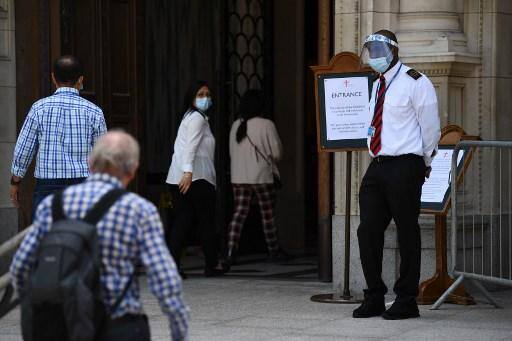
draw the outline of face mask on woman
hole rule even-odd
[[[212,106],[212,102],[211,97],[203,97],[199,98],[199,97],[195,99],[195,105],[197,109],[203,112],[205,112]]]

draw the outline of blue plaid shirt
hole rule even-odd
[[[34,103],[25,120],[16,144],[11,171],[15,175],[20,177],[24,176],[37,150],[35,177],[44,179],[81,178],[87,177],[89,173],[87,161],[89,153],[98,137],[106,132],[105,120],[101,109],[80,96],[77,89],[66,87],[62,87],[57,89],[54,95],[44,98]]]
[[[116,311],[111,310],[138,265],[144,266],[151,291],[158,299],[163,312],[168,316],[173,340],[187,340],[189,310],[181,298],[182,284],[175,264],[166,246],[161,221],[155,206],[134,193],[127,193],[114,204],[97,225],[102,264],[100,278],[102,286],[103,300],[113,318],[129,313],[138,314],[142,313],[139,285],[136,277]],[[52,223],[52,195],[43,200],[37,210],[33,226],[24,239],[13,259],[10,270],[14,285],[19,292],[23,291],[35,263],[38,246],[42,239],[48,232]],[[90,176],[84,183],[68,187],[63,193],[63,208],[67,217],[73,219],[83,219],[90,208],[109,190],[122,187],[120,181],[110,175],[97,173]]]

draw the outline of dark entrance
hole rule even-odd
[[[58,55],[70,53],[78,56],[85,65],[85,88],[83,95],[103,108],[109,127],[122,127],[137,137],[143,149],[140,172],[132,189],[149,198],[160,207],[167,206],[165,178],[171,159],[173,142],[183,111],[182,98],[188,84],[195,79],[204,79],[209,83],[214,95],[215,109],[211,119],[217,145],[216,161],[218,180],[218,232],[224,232],[231,215],[231,190],[229,179],[228,135],[240,97],[247,88],[261,88],[265,92],[268,116],[274,119],[284,144],[285,155],[280,167],[285,187],[278,195],[277,221],[285,250],[315,252],[316,206],[314,132],[314,114],[311,110],[307,78],[307,66],[315,62],[309,57],[316,56],[315,14],[316,4],[305,0],[287,1],[255,0],[98,0],[84,1],[62,0],[16,0],[18,78],[18,106],[21,110],[20,123],[33,100],[51,94],[49,72],[51,61]],[[244,230],[245,237],[255,250],[265,250],[261,236],[251,235],[251,230],[261,232],[257,213]]]

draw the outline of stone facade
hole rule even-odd
[[[442,126],[454,124],[461,126],[469,135],[477,135],[485,139],[510,139],[512,135],[512,116],[508,111],[512,104],[512,67],[508,61],[512,47],[512,42],[509,37],[512,27],[512,2],[505,0],[433,0],[429,1],[403,0],[337,0],[335,8],[335,52],[348,51],[358,53],[365,36],[381,29],[388,29],[396,33],[400,44],[400,57],[404,63],[426,74],[432,80],[437,92]],[[344,195],[345,157],[341,152],[335,156],[335,210],[333,218],[333,258],[334,290],[340,291],[343,275],[343,255],[342,248],[345,199]],[[353,159],[352,206],[351,242],[357,244],[358,206],[358,188],[369,162],[368,152],[358,152]],[[423,246],[422,280],[433,275],[435,263],[433,244],[433,217],[421,216]],[[396,242],[396,234],[391,227],[386,235],[384,272],[387,285],[391,288],[397,273],[398,252]],[[360,294],[365,285],[359,266],[359,252],[356,245],[352,247],[352,259],[351,280],[353,292]],[[488,160],[476,158],[479,190],[474,194],[483,197],[489,194],[482,190],[487,184],[492,167],[485,167]]]
[[[16,139],[16,83],[15,48],[14,0],[0,0],[0,106],[1,110],[0,129],[0,156],[1,160],[0,165],[0,191],[0,244],[15,234],[18,230],[17,211],[11,204],[9,198],[9,187],[10,169],[13,150]],[[0,261],[0,273],[3,273],[6,265]]]

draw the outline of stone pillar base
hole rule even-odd
[[[345,240],[344,236],[345,220],[343,215],[332,215],[332,241],[333,263],[333,292],[343,294],[344,270]],[[393,286],[399,274],[400,255],[396,235],[396,227],[392,221],[385,234],[383,262],[383,280],[388,288],[388,293],[392,294]],[[362,297],[366,284],[361,266],[359,254],[359,247],[357,239],[357,231],[360,221],[360,216],[351,215],[350,248],[350,260],[349,285],[351,294],[357,298]],[[434,226],[434,221],[432,216],[420,217],[422,245],[421,283],[422,281],[431,277],[435,271]]]

